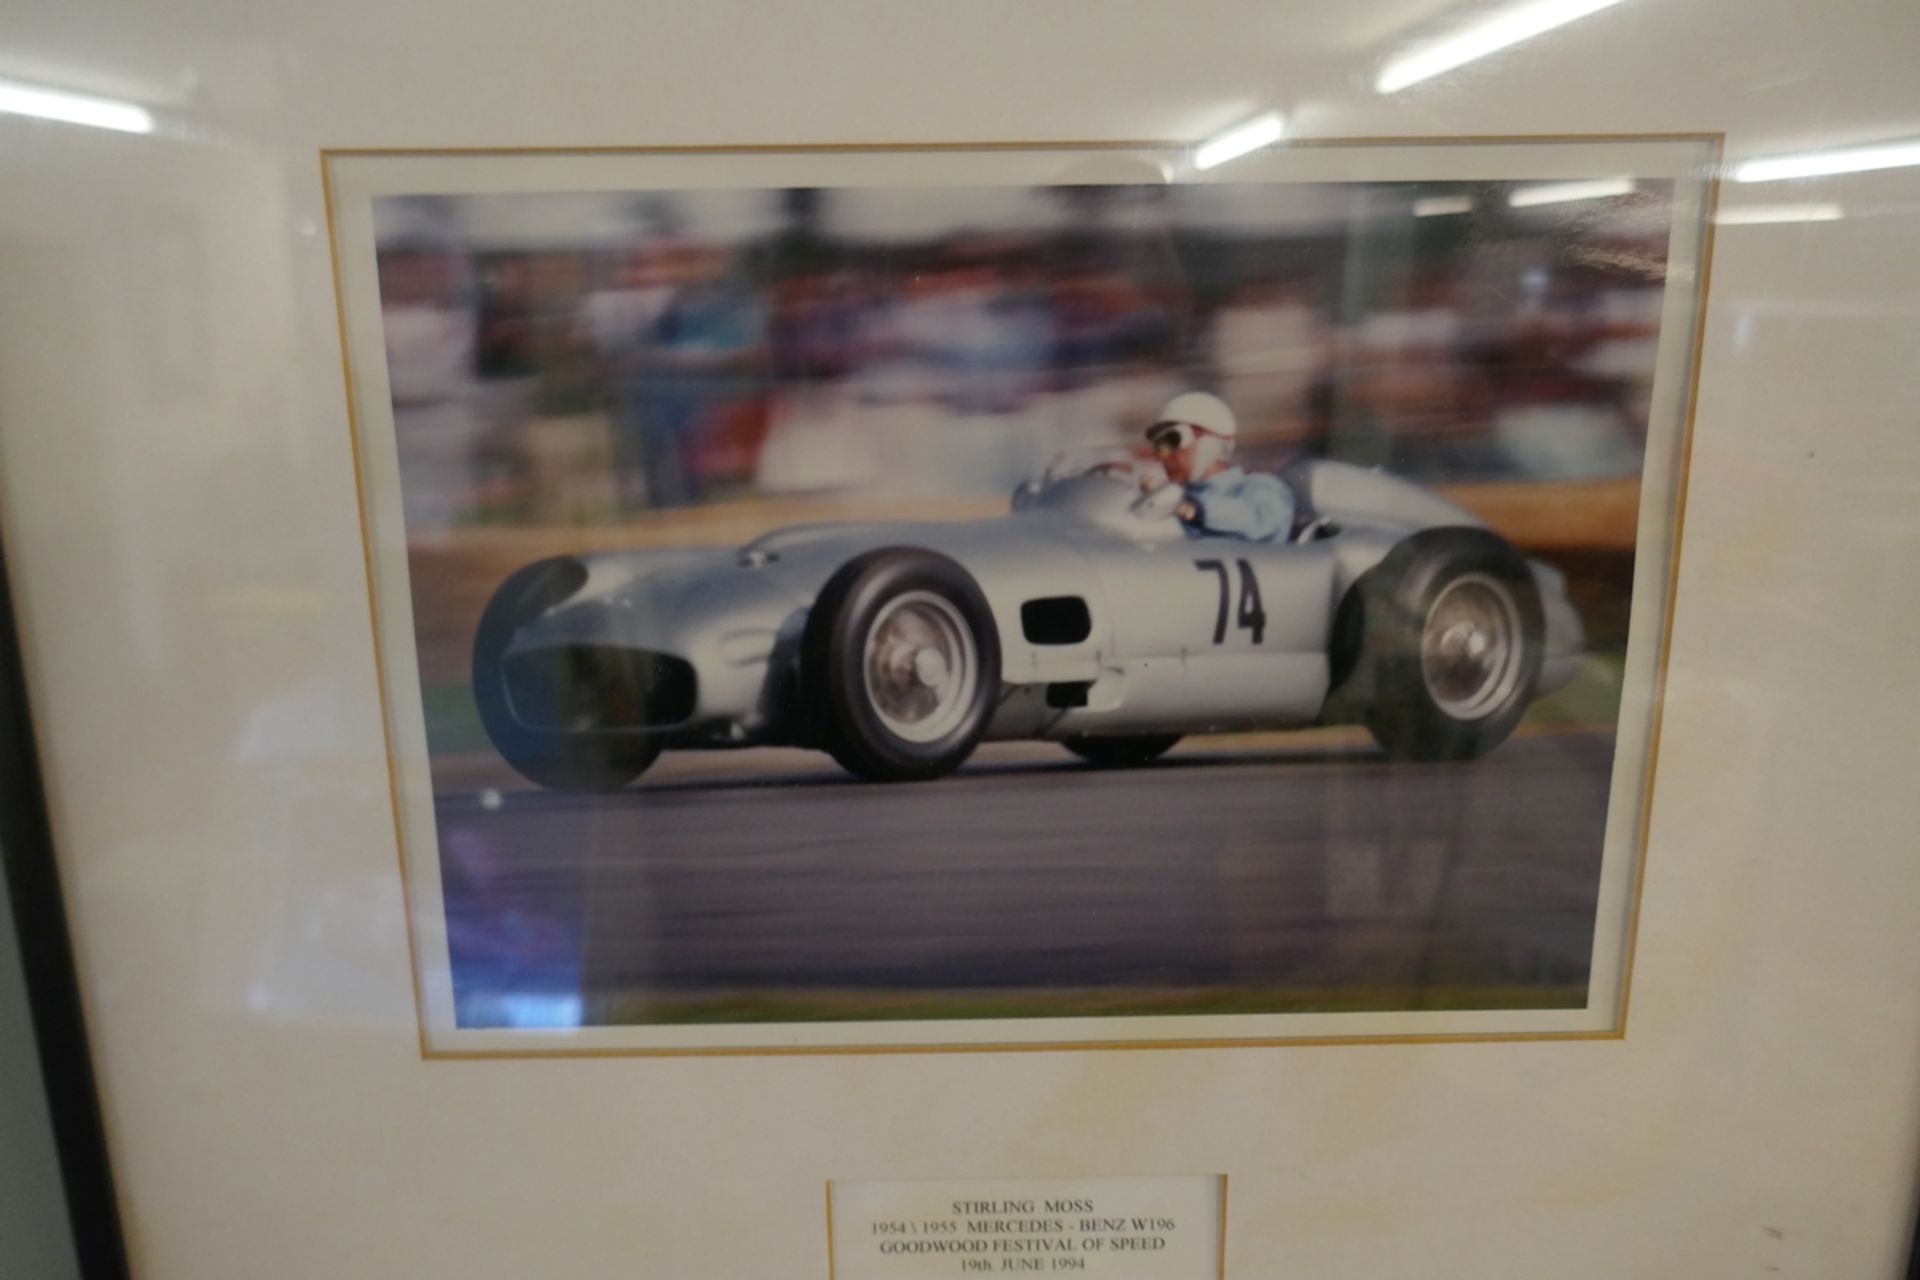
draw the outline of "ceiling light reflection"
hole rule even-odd
[[[1757,225],[1764,224],[1837,221],[1845,215],[1842,207],[1836,203],[1789,205],[1761,205],[1720,209],[1714,220],[1721,225]]]
[[[1511,7],[1452,35],[1415,46],[1388,61],[1375,80],[1376,91],[1384,95],[1395,92],[1611,6],[1621,0],[1536,0]]]
[[[0,112],[137,134],[152,133],[154,126],[153,118],[147,110],[133,103],[29,85],[0,79]]]
[[[1442,196],[1418,198],[1414,201],[1413,212],[1415,217],[1431,217],[1463,214],[1471,212],[1474,206],[1472,196]]]
[[[1617,178],[1560,182],[1520,187],[1512,192],[1507,201],[1512,208],[1524,208],[1559,203],[1614,197],[1632,193],[1636,189],[1632,178]]]
[[[1859,172],[1915,165],[1920,165],[1920,140],[1908,140],[1877,145],[1843,148],[1756,159],[1736,164],[1731,175],[1735,181],[1745,183]]]
[[[1203,142],[1195,152],[1194,165],[1198,170],[1207,170],[1276,142],[1284,135],[1284,121],[1278,113],[1269,113]]]

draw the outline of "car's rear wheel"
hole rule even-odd
[[[1158,759],[1181,740],[1181,734],[1159,735],[1099,736],[1080,736],[1064,739],[1062,743],[1068,750],[1094,766],[1102,768],[1125,768],[1142,766]]]
[[[824,587],[811,610],[802,639],[802,674],[814,735],[852,774],[876,781],[928,779],[953,771],[971,754],[988,722],[1000,691],[1000,650],[991,610],[971,575],[949,558],[916,548],[885,548],[850,560]]]
[[[1544,619],[1537,587],[1524,559],[1491,531],[1464,527],[1426,530],[1407,538],[1353,586],[1337,624],[1333,664],[1337,680],[1349,684],[1371,733],[1391,758],[1427,761],[1469,760],[1485,754],[1507,738],[1523,716],[1535,689],[1543,658]]]
[[[645,771],[661,753],[659,743],[644,735],[611,732],[567,733],[531,728],[515,717],[508,696],[503,666],[508,647],[519,628],[573,595],[585,580],[585,567],[569,556],[529,564],[509,577],[497,590],[484,611],[476,633],[472,669],[473,692],[481,721],[496,751],[524,778],[549,789],[582,792],[611,792],[621,790]]]

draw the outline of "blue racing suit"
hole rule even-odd
[[[1250,473],[1235,465],[1188,486],[1185,493],[1196,509],[1192,518],[1183,522],[1189,537],[1224,536],[1251,541],[1283,540],[1291,533],[1295,512],[1295,501],[1292,491],[1280,477],[1264,473]]]

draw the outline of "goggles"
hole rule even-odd
[[[1224,440],[1228,437],[1191,423],[1169,420],[1153,424],[1145,434],[1150,445],[1155,452],[1177,452],[1192,446],[1202,435]]]

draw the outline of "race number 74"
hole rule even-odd
[[[1262,644],[1266,620],[1257,580],[1248,561],[1242,557],[1233,562],[1237,566],[1240,591],[1238,606],[1234,612],[1237,625],[1240,629],[1252,631],[1252,643]],[[1225,642],[1229,614],[1231,607],[1232,583],[1227,564],[1219,560],[1207,559],[1194,562],[1197,570],[1216,574],[1219,586],[1219,600],[1212,642],[1218,645]]]

